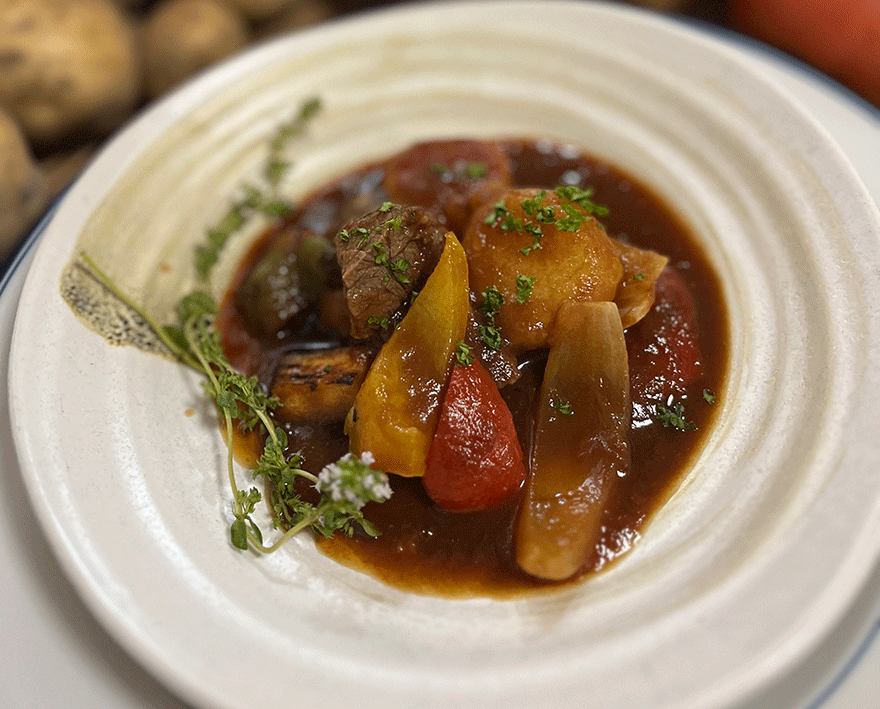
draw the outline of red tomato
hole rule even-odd
[[[703,375],[702,358],[697,339],[696,311],[691,294],[675,270],[667,268],[661,274],[656,282],[656,295],[654,305],[647,315],[626,333],[632,397],[637,413],[640,406],[652,402],[665,401],[671,395],[679,396],[684,393],[687,386]]]
[[[795,55],[833,76],[880,106],[880,2],[876,0],[730,0],[731,21],[734,27]]]
[[[511,414],[491,377],[478,360],[469,365],[453,367],[436,432],[429,450],[423,485],[430,498],[441,508],[453,511],[472,511],[486,508],[504,499],[522,486],[526,476],[522,453]]]

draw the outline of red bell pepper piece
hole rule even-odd
[[[429,450],[423,484],[430,498],[441,508],[452,511],[473,511],[487,508],[504,499],[521,487],[526,476],[522,453],[511,414],[491,377],[477,359],[465,366],[455,366],[452,372],[435,434]]]
[[[630,368],[635,419],[649,418],[649,407],[656,402],[665,402],[669,396],[681,396],[689,385],[704,375],[704,366],[698,340],[696,308],[691,294],[676,270],[667,267],[656,280],[656,295],[653,307],[643,319],[627,330],[626,337]]]

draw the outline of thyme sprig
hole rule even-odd
[[[267,394],[256,377],[248,377],[234,370],[222,350],[219,334],[214,326],[217,308],[214,298],[204,291],[195,291],[183,297],[176,307],[177,323],[163,327],[118,287],[85,252],[80,256],[95,279],[136,314],[177,359],[204,376],[203,387],[207,395],[212,398],[221,413],[227,441],[227,475],[232,494],[230,541],[236,547],[266,553],[274,552],[287,540],[307,527],[326,537],[338,530],[351,536],[359,525],[368,535],[375,536],[378,532],[363,516],[361,509],[368,502],[382,502],[391,496],[386,474],[370,469],[373,459],[368,452],[358,458],[348,455],[328,466],[317,475],[300,468],[301,458],[298,454],[287,457],[288,440],[284,430],[274,424],[269,411],[280,402]],[[252,516],[263,496],[256,487],[239,488],[235,473],[233,441],[236,427],[245,432],[256,430],[265,440],[264,448],[253,474],[254,478],[263,477],[272,491],[270,502],[274,512],[275,527],[281,524],[287,528],[273,544],[265,545],[261,530]],[[309,481],[322,496],[316,504],[304,501],[297,492],[296,481],[301,478]]]
[[[321,109],[321,99],[313,98],[303,103],[298,112],[292,119],[279,127],[269,143],[269,153],[261,173],[267,185],[242,184],[239,189],[240,197],[234,201],[217,224],[206,230],[206,242],[196,247],[195,263],[197,272],[202,281],[206,281],[228,240],[242,228],[257,213],[272,218],[282,218],[290,215],[294,210],[293,205],[279,195],[279,184],[293,165],[285,155],[286,149],[290,141],[302,134],[308,123]]]

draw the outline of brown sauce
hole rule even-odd
[[[610,236],[667,255],[693,298],[703,374],[675,399],[686,404],[687,417],[698,429],[684,432],[644,420],[634,426],[630,436],[632,467],[620,481],[604,517],[603,536],[581,576],[600,570],[626,552],[639,537],[646,522],[674,491],[710,428],[716,410],[703,399],[705,390],[721,395],[727,364],[727,320],[718,281],[697,240],[665,205],[634,179],[615,168],[569,148],[528,141],[505,141],[502,145],[514,162],[514,185],[552,187],[562,183],[576,183],[595,188],[595,202],[609,207],[609,215],[601,220]],[[322,539],[318,546],[330,557],[405,590],[447,596],[485,595],[503,597],[558,586],[533,579],[517,569],[513,560],[512,537],[520,495],[515,495],[494,509],[471,513],[446,513],[431,503],[418,480],[392,477],[393,497],[383,505],[367,505],[364,515],[382,532],[378,540],[364,537]],[[262,340],[250,336],[233,304],[233,297],[226,297],[219,322],[224,347],[234,365],[267,380],[279,355],[292,346],[334,346],[339,338],[307,324]],[[310,196],[287,224],[307,223],[318,232],[339,229],[339,207],[354,196],[381,190],[382,164],[349,174]],[[543,360],[539,354],[521,360],[522,378],[502,391],[516,422],[524,453],[528,458],[535,394],[541,383]],[[348,450],[341,424],[327,428],[302,426],[289,431],[292,451],[303,450],[306,467],[316,471]],[[274,232],[253,248],[230,292],[235,290]]]

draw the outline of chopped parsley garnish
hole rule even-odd
[[[477,162],[469,162],[457,161],[453,169],[442,163],[434,163],[429,166],[429,171],[434,174],[439,176],[443,182],[460,182],[466,179],[473,180],[479,179],[485,177],[488,173],[488,168],[485,163]]]
[[[376,255],[375,260],[376,265],[390,267],[387,254],[385,250],[385,246],[380,242],[373,243],[371,248]]]
[[[555,409],[564,415],[570,415],[574,414],[571,403],[556,396],[551,396],[549,404],[550,404],[551,408]]]
[[[402,215],[398,215],[395,217],[385,222],[384,226],[389,229],[399,229],[402,225]]]
[[[475,162],[470,162],[465,166],[464,173],[469,179],[478,179],[484,177],[488,174],[488,168],[485,163]]]
[[[410,280],[406,273],[410,267],[409,261],[401,257],[390,264],[390,268],[396,280],[402,284],[408,284]]]
[[[500,350],[503,343],[503,339],[500,332],[496,326],[479,326],[478,329],[481,335],[481,340],[489,347],[494,350]]]
[[[591,218],[578,211],[572,204],[563,203],[559,206],[565,212],[566,216],[557,220],[555,224],[557,229],[564,232],[576,232],[581,227],[583,223]]]
[[[532,245],[523,248],[518,251],[526,256],[534,250],[542,248],[541,245],[540,240],[542,236],[542,232],[540,226],[536,224],[530,223],[526,225],[525,230],[533,236],[533,241]]]
[[[393,207],[393,203],[389,201],[384,201],[380,208],[380,212],[385,213],[389,212]]]
[[[594,194],[593,188],[584,188],[574,185],[560,185],[554,190],[558,195],[567,201],[575,203],[591,214],[597,216],[606,216],[609,212],[608,208],[597,204],[592,201]]]
[[[540,223],[553,223],[555,220],[555,212],[551,205],[542,205],[543,201],[547,194],[546,190],[540,190],[533,198],[524,200],[520,203],[524,213],[529,217]]]
[[[697,430],[697,426],[692,422],[688,421],[684,418],[685,412],[683,402],[670,403],[670,407],[663,406],[658,404],[656,420],[661,423],[664,428],[671,427],[681,431],[692,431]]]
[[[645,277],[644,273],[639,272],[634,275],[634,280],[639,281],[643,281]]]
[[[456,342],[455,356],[458,364],[464,366],[470,365],[475,359],[472,349],[468,344],[460,341]]]
[[[352,234],[360,237],[356,248],[361,248],[366,245],[369,241],[370,234],[370,230],[363,227],[357,227],[352,230]]]
[[[387,317],[382,317],[370,316],[367,320],[367,325],[376,325],[383,329],[387,329],[389,326],[389,321]]]
[[[709,404],[713,406],[716,400],[716,396],[715,393],[707,389],[703,389],[702,395],[703,395],[704,400]]]
[[[479,306],[481,313],[485,316],[490,325],[479,325],[478,330],[481,336],[481,340],[491,349],[498,350],[501,348],[503,341],[500,331],[495,325],[495,318],[498,314],[504,302],[503,294],[494,286],[489,286],[482,292],[482,300]]]
[[[496,228],[500,228],[503,231],[515,231],[522,232],[522,223],[514,218],[506,207],[503,199],[495,203],[491,211],[484,220],[485,224]]]
[[[520,274],[516,276],[516,288],[517,290],[516,303],[523,304],[527,301],[531,294],[536,277],[531,277]]]
[[[480,306],[480,310],[490,322],[494,324],[494,320],[504,302],[503,295],[496,286],[489,286],[482,292],[482,300]]]

